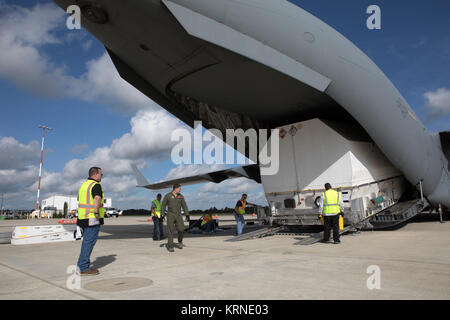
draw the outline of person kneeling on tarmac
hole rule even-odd
[[[202,218],[200,229],[203,232],[215,232],[215,231],[218,226],[217,222],[213,219],[211,214],[210,213],[206,213]]]

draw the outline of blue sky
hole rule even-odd
[[[128,165],[132,162],[138,164],[151,182],[158,181],[184,173],[196,173],[206,169],[200,166],[179,167],[170,161],[170,132],[184,125],[119,78],[101,44],[85,30],[67,30],[65,13],[50,1],[0,1],[0,192],[5,194],[6,208],[30,208],[34,206],[37,188],[36,184],[40,150],[41,123],[55,129],[47,134],[41,199],[53,194],[74,194],[85,175],[86,167],[97,161],[105,170],[104,189],[113,199],[114,205],[123,208],[147,208],[156,193],[134,188],[135,181]],[[290,0],[336,29],[360,48],[381,68],[399,90],[429,130],[438,132],[450,129],[450,0],[421,1],[309,0]],[[192,209],[199,208],[233,206],[242,191],[249,193],[250,201],[266,204],[262,187],[249,181],[225,181],[219,185],[203,184],[182,189]],[[381,7],[381,30],[368,30],[366,8],[374,3]],[[117,157],[125,153],[128,157]]]

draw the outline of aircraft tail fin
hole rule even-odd
[[[143,175],[136,166],[137,165],[131,164],[132,168],[136,177],[137,185],[137,187],[144,187],[150,185],[150,183]]]

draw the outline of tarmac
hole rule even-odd
[[[415,220],[400,229],[392,231],[366,231],[356,234],[343,236],[339,245],[319,243],[308,246],[293,245],[301,236],[276,235],[263,238],[234,242],[224,241],[233,237],[236,225],[232,217],[222,218],[219,226],[227,229],[213,234],[197,234],[185,233],[185,247],[170,254],[165,247],[166,240],[152,241],[153,224],[144,217],[123,217],[106,219],[91,257],[92,266],[100,270],[100,275],[75,278],[69,267],[76,264],[80,251],[81,241],[58,242],[43,244],[20,245],[0,244],[0,300],[43,299],[47,300],[76,299],[132,299],[245,300],[354,299],[359,300],[388,299],[450,299],[450,222],[440,223],[436,216]],[[57,224],[57,219],[44,220],[12,220],[0,221],[0,232],[11,232],[14,226],[48,224]],[[244,232],[254,231],[262,226],[256,225],[245,225]]]

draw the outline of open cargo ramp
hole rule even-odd
[[[403,202],[399,202],[383,210],[368,216],[361,220],[340,230],[340,236],[350,231],[360,228],[368,222],[374,227],[370,228],[365,227],[366,230],[381,229],[386,229],[402,225],[422,211],[427,204],[420,199],[411,200]],[[318,242],[323,239],[323,230],[322,232],[316,233],[305,239],[303,239],[295,243],[295,245],[310,245]]]

